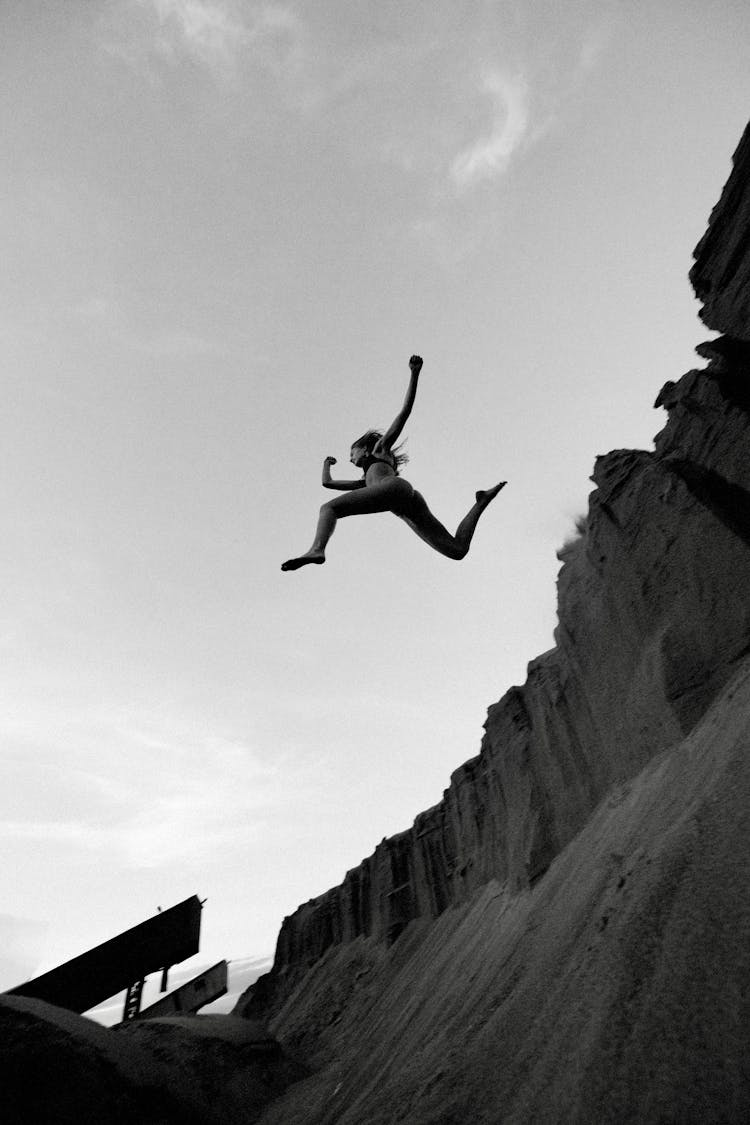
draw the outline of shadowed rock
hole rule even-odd
[[[701,318],[711,329],[750,343],[750,124],[746,129],[733,157],[733,168],[720,199],[711,213],[707,230],[694,252],[695,263],[690,272],[690,278],[697,296],[702,303]]]
[[[165,1125],[224,1125],[233,1121],[256,1122],[264,1105],[306,1074],[304,1069],[289,1058],[261,1026],[229,1016],[186,1016],[131,1023],[107,1030],[89,1019],[38,1000],[5,995],[0,996],[0,1081],[3,1125]]]
[[[727,480],[718,473],[686,459],[678,458],[669,458],[669,469],[680,477],[692,494],[712,512],[726,527],[750,546],[750,491]]]

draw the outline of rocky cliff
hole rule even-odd
[[[696,294],[703,305],[702,319],[710,328],[747,343],[750,320],[750,194],[747,187],[750,174],[750,124],[733,156],[733,169],[718,203],[711,214],[706,234],[694,251],[695,264],[689,273]]]
[[[452,1122],[512,1120],[738,1120],[750,1113],[750,1078],[740,1045],[749,1036],[748,957],[726,939],[727,924],[750,936],[750,894],[736,867],[748,843],[738,796],[747,793],[750,707],[750,129],[735,154],[733,171],[702,240],[691,275],[708,326],[726,335],[696,349],[708,365],[662,387],[655,404],[669,414],[652,452],[619,450],[597,459],[588,515],[579,538],[561,552],[556,646],[529,664],[527,681],[490,708],[479,755],[456,770],[440,804],[418,816],[409,830],[384,841],[336,887],[299,908],[282,926],[273,969],[243,997],[236,1011],[269,1020],[276,1037],[319,1073],[292,1090],[264,1122]],[[611,1102],[596,1068],[600,1064],[620,1077]],[[724,1038],[708,1011],[708,995],[727,1020]],[[697,849],[701,830],[716,843],[708,858]],[[719,984],[710,959],[720,959],[725,983]],[[691,973],[705,991],[688,997]],[[550,1008],[541,982],[559,996]],[[697,1018],[704,1019],[707,1039],[695,1034]],[[592,1077],[585,1098],[576,1079]],[[690,930],[669,929],[679,915]],[[672,1013],[668,1035],[659,1011]],[[537,1024],[545,1004],[551,1024]]]
[[[733,172],[697,252],[692,277],[708,326],[725,334],[697,348],[707,365],[663,386],[655,404],[669,416],[651,451],[617,451],[597,460],[587,519],[578,538],[562,550],[556,646],[529,664],[527,681],[490,708],[480,754],[456,770],[441,803],[416,818],[411,829],[385,841],[340,884],[284,921],[273,968],[241,999],[236,1016],[177,1017],[107,1029],[39,1001],[0,997],[0,1060],[4,1121],[70,1124],[123,1121],[279,1125],[506,1125],[623,1123],[693,1125],[750,1120],[750,482],[750,140],[748,131],[735,155]]]

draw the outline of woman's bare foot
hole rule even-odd
[[[292,571],[309,564],[321,564],[325,562],[325,554],[321,551],[310,551],[299,557],[290,559],[283,563],[281,567],[281,571]]]
[[[476,502],[484,504],[488,504],[496,497],[499,492],[507,483],[506,481],[500,481],[497,485],[490,489],[477,491],[475,494]]]

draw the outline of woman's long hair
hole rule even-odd
[[[351,444],[354,446],[359,446],[367,450],[371,454],[374,447],[380,439],[384,436],[382,431],[372,429],[368,431],[354,442]],[[401,466],[409,461],[409,457],[403,450],[405,441],[389,450],[390,455],[394,458],[394,470],[398,473]]]

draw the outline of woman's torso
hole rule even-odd
[[[365,466],[365,480],[368,485],[374,484],[386,479],[397,476],[397,465],[395,457],[390,451],[384,451],[376,450],[371,453]]]

